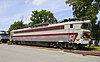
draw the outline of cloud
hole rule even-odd
[[[47,1],[45,0],[33,0],[33,2],[32,2],[34,5],[39,6],[45,2]]]

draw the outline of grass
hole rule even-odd
[[[86,49],[93,50],[100,51],[100,46],[94,46],[88,47],[90,46],[85,46]]]
[[[100,46],[95,46],[93,47],[95,50],[99,50],[100,52]]]

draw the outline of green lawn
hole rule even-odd
[[[93,47],[95,50],[99,50],[100,52],[100,46],[95,46]]]
[[[90,46],[92,47],[85,46],[85,48],[93,50],[97,50],[100,51],[100,46]]]

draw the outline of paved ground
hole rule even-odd
[[[80,54],[77,54],[69,53],[58,50],[54,51],[55,50],[50,50],[33,47],[27,47],[23,46],[13,45],[0,44],[0,62],[100,62],[100,57],[98,56],[88,56],[90,55],[84,56]]]

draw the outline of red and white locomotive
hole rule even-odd
[[[50,24],[42,26],[35,27],[31,28],[27,28],[15,30],[11,31],[11,34],[10,41],[15,42],[17,44],[22,44],[37,45],[47,46],[54,47],[66,47],[76,49],[82,47],[84,46],[82,45],[87,45],[89,43],[90,37],[89,39],[90,35],[90,30],[89,32],[88,28],[90,24],[90,21],[88,20],[81,21],[75,20],[77,21],[71,21],[59,23],[54,24]]]

